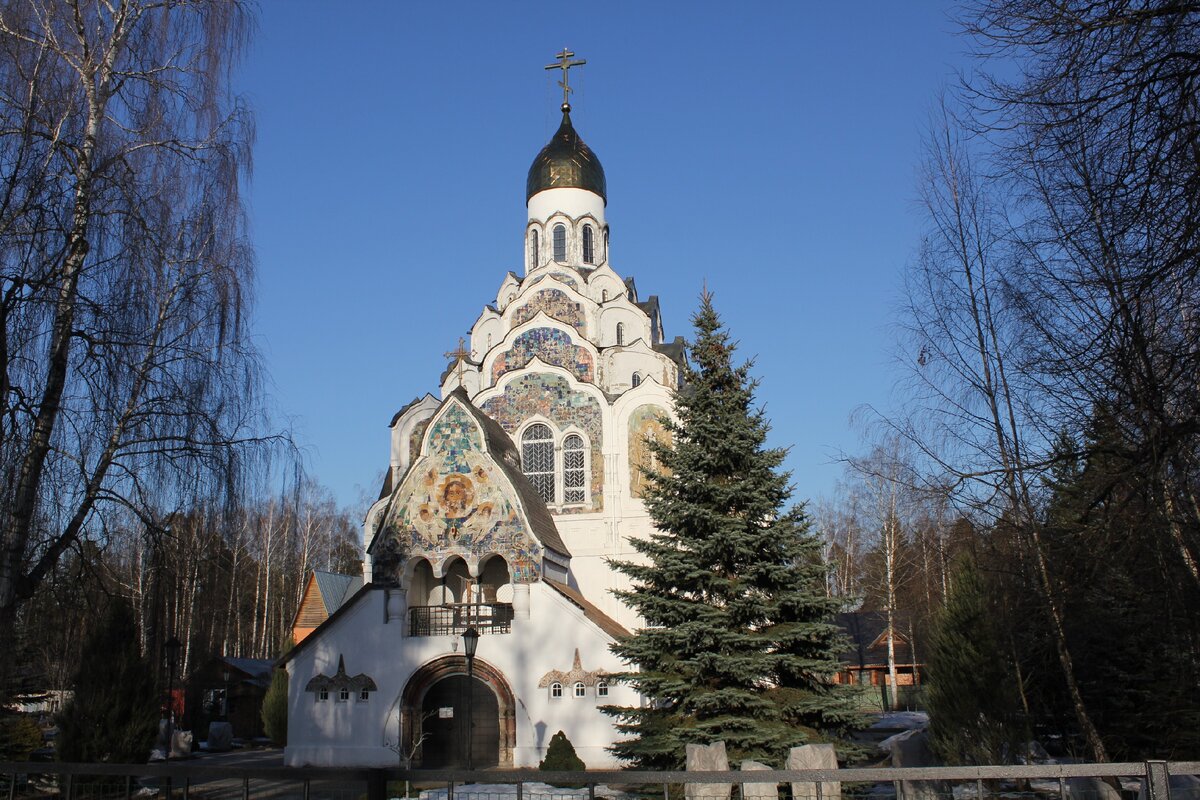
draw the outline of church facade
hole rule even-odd
[[[363,583],[283,659],[290,678],[287,765],[410,765],[416,768],[537,766],[553,734],[562,729],[589,768],[615,766],[606,748],[619,736],[601,705],[637,705],[641,699],[629,688],[607,679],[624,668],[608,647],[637,624],[636,616],[611,593],[627,584],[606,560],[635,558],[629,539],[648,536],[653,528],[641,499],[648,438],[660,437],[684,355],[683,340],[665,341],[657,298],[640,299],[634,282],[619,275],[610,262],[606,183],[601,163],[574,130],[566,101],[561,126],[529,167],[523,267],[502,277],[494,301],[484,306],[441,379],[440,391],[415,400],[396,414],[390,425],[390,465],[381,495],[365,517]],[[476,654],[468,663],[463,633],[478,632]]]

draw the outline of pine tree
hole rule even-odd
[[[111,603],[99,626],[92,632],[81,653],[80,666],[73,682],[75,694],[56,718],[60,731],[57,744],[57,754],[60,760],[74,762],[144,763],[148,758],[156,732],[161,699],[156,692],[153,667],[140,651],[138,631],[132,609],[124,598],[115,598]]]
[[[781,766],[789,747],[838,737],[852,729],[858,718],[850,695],[830,682],[843,642],[833,619],[838,602],[824,593],[825,566],[802,505],[785,509],[791,494],[788,473],[779,470],[786,451],[765,447],[769,424],[754,403],[755,382],[749,376],[750,364],[733,366],[733,346],[706,291],[693,321],[697,333],[683,387],[675,396],[676,421],[663,420],[672,442],[648,442],[660,465],[649,473],[645,502],[657,529],[648,539],[630,541],[645,560],[612,564],[631,579],[632,588],[616,594],[640,614],[647,626],[613,646],[613,651],[637,669],[620,676],[652,701],[644,707],[610,707],[605,710],[618,718],[618,729],[632,737],[614,745],[613,753],[641,768],[680,768],[684,762],[685,744],[725,741],[731,759],[756,758]]]

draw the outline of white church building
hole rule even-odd
[[[647,536],[653,528],[640,498],[649,437],[660,436],[684,355],[682,339],[665,342],[656,296],[641,300],[632,279],[623,278],[611,264],[605,176],[599,160],[574,131],[566,101],[561,125],[528,170],[523,267],[503,277],[493,302],[485,305],[441,380],[440,393],[415,400],[396,413],[390,425],[390,468],[380,496],[364,520],[366,556],[362,581],[310,581],[310,590],[327,594],[308,616],[311,631],[283,660],[290,677],[287,765],[350,765],[443,768],[466,766],[468,749],[473,767],[537,767],[553,734],[564,730],[588,768],[616,766],[607,749],[619,736],[601,705],[638,705],[638,694],[606,677],[625,668],[608,647],[638,622],[611,592],[628,584],[606,560],[635,558],[629,539]],[[480,634],[469,680],[463,635],[470,627]],[[560,54],[565,79],[571,53]]]

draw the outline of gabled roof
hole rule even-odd
[[[323,621],[306,637],[273,663],[275,667],[281,668],[301,651],[319,639],[319,634],[337,620],[371,591],[381,591],[389,587],[380,586],[373,583],[368,583],[359,587],[355,592],[345,598],[339,608]]]
[[[685,339],[681,336],[676,336],[672,342],[656,344],[652,345],[653,350],[657,352],[665,355],[681,367],[685,366],[686,361],[687,343]]]
[[[615,640],[626,638],[632,635],[628,630],[589,601],[576,589],[558,581],[543,576],[542,580],[548,585],[582,610],[586,618],[598,627],[606,634]]]
[[[247,682],[262,686],[270,685],[274,662],[268,659],[259,659],[228,657],[221,657],[220,661],[232,668],[248,676]]]
[[[430,419],[436,418],[450,401],[457,401],[477,423],[483,432],[485,448],[513,486],[530,525],[531,532],[541,545],[569,559],[571,554],[562,539],[546,504],[520,468],[519,452],[509,435],[498,423],[472,404],[465,389],[459,386],[447,395]],[[420,459],[411,462],[403,478],[396,484],[397,488],[404,485],[405,481]],[[391,514],[391,501],[389,507],[384,513],[385,517]]]
[[[345,601],[361,588],[363,581],[362,576],[348,576],[325,571],[314,570],[313,575],[315,581],[327,614],[332,614],[337,611]]]
[[[840,662],[850,666],[877,666],[887,664],[887,614],[883,611],[858,611],[837,614],[836,622],[850,639],[850,648],[840,656]],[[911,614],[899,611],[894,613],[894,643],[895,659],[898,664],[909,664],[913,662],[913,649],[909,640],[911,633]]]
[[[512,440],[502,426],[471,403],[466,390],[459,386],[446,399],[457,398],[483,429],[486,448],[514,486],[528,519],[533,533],[541,544],[568,558],[572,555],[562,540],[552,517],[544,501],[535,488],[521,470],[519,452]]]

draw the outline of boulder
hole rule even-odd
[[[688,772],[719,771],[728,771],[729,767],[724,741],[719,741],[710,745],[686,744],[686,768]],[[685,800],[729,800],[731,793],[731,783],[686,783],[685,788]]]

